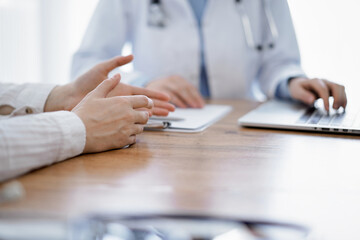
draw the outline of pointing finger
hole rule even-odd
[[[128,55],[130,56],[118,56],[106,61],[99,64],[96,67],[107,72],[109,72],[116,68],[120,66],[122,66],[129,63],[133,60],[133,55]]]
[[[105,97],[106,97],[109,92],[113,89],[114,89],[117,84],[119,83],[120,79],[120,74],[116,74],[114,77],[105,80],[101,83],[91,92],[91,96],[104,98]]]
[[[339,85],[335,83],[329,81],[325,81],[325,82],[330,89],[333,97],[334,97],[334,101],[333,106],[334,109],[337,109],[342,106],[343,107],[345,108],[346,106],[347,100],[346,96],[345,89],[342,85]]]
[[[329,111],[329,90],[330,90],[323,80],[319,79],[314,79],[309,82],[309,86],[319,97],[323,99],[324,103],[324,108],[325,106],[326,111]]]

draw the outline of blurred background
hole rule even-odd
[[[70,65],[72,56],[78,47],[90,18],[99,0],[0,0],[0,81],[19,83],[26,82],[48,82],[65,83],[70,81]],[[288,0],[291,9],[301,51],[303,66],[310,77],[316,76],[339,82],[346,85],[349,90],[357,89],[360,85],[357,73],[360,63],[360,36],[357,24],[360,20],[360,2],[356,0]],[[129,52],[129,47],[124,51]]]

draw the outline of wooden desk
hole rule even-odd
[[[175,212],[190,211],[257,218],[304,221],[312,225],[327,237],[323,239],[355,239],[359,237],[360,215],[360,144],[359,137],[271,130],[251,129],[244,129],[237,126],[237,119],[258,104],[244,101],[216,101],[216,103],[231,104],[234,108],[230,114],[204,132],[195,134],[147,132],[139,136],[136,144],[128,149],[119,150],[82,156],[35,171],[18,179],[25,187],[27,194],[23,200],[0,206],[0,212],[41,213],[63,216],[74,216],[91,211],[146,211]]]

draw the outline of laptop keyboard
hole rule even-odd
[[[328,114],[327,114],[320,110],[314,107],[310,107],[297,121],[296,124],[317,125],[326,126],[330,128],[360,128],[360,111],[353,114],[346,111],[340,112],[332,111]]]

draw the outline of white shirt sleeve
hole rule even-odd
[[[0,83],[0,108],[3,106],[9,106],[15,109],[15,111],[19,110],[24,107],[28,107],[27,109],[27,113],[39,113],[44,111],[44,107],[47,99],[50,93],[56,85],[50,84],[20,84],[22,85],[7,83]],[[16,114],[26,114],[26,112],[21,113],[19,112]],[[0,116],[1,117],[5,116]]]
[[[300,54],[295,32],[289,8],[286,0],[274,0],[269,6],[275,21],[279,35],[277,39],[275,39],[275,49],[265,51],[263,55],[261,69],[259,73],[259,80],[262,91],[270,98],[274,97],[278,84],[293,77],[307,77],[301,66]]]
[[[74,113],[66,111],[62,111],[46,113],[42,113],[47,97],[54,86],[39,84],[14,85],[10,84],[0,84],[0,107],[6,105],[10,106],[14,109],[10,115],[0,116],[0,181],[25,173],[31,170],[57,162],[81,154],[84,148],[86,139],[86,130],[84,125],[80,118]]]

